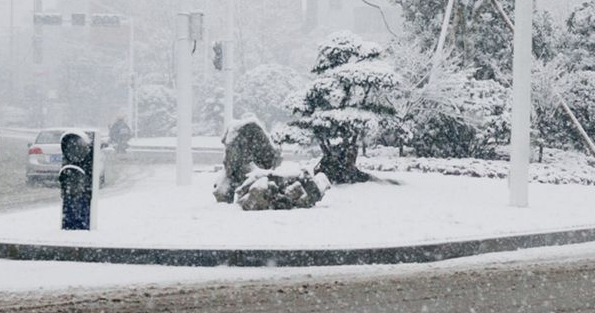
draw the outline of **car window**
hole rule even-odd
[[[41,132],[38,136],[36,140],[36,144],[59,144],[60,142],[61,137],[63,133],[62,131],[50,131],[46,132]]]

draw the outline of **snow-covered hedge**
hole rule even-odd
[[[370,150],[367,158],[359,158],[359,165],[362,169],[380,171],[398,171],[431,173],[432,172],[448,175],[495,178],[507,178],[510,164],[506,161],[497,161],[474,159],[446,159],[399,157],[398,149],[394,148],[383,147]],[[595,158],[588,157],[581,153],[564,151],[552,149],[545,149],[542,163],[530,163],[530,178],[532,182],[555,184],[570,184],[595,185]]]

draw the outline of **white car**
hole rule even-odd
[[[26,173],[27,183],[31,185],[43,181],[57,181],[62,164],[61,138],[64,133],[70,131],[74,131],[74,129],[64,128],[54,128],[40,131],[36,137],[34,143],[29,144],[28,157],[28,161],[26,169]],[[105,155],[102,148],[108,145],[101,143],[102,150],[100,156],[99,164],[100,172],[100,183],[102,186],[105,181]],[[90,130],[78,129],[78,131],[83,131],[90,135]]]

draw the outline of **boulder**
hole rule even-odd
[[[279,165],[281,161],[281,152],[275,146],[267,133],[256,118],[250,117],[235,122],[228,129],[223,139],[225,147],[224,168],[224,175],[216,182],[214,193],[215,197],[218,202],[222,202],[233,203],[235,190],[246,180],[247,174],[256,168],[265,169],[272,169]]]
[[[264,210],[286,210],[296,208],[310,208],[320,201],[330,186],[328,179],[323,173],[319,173],[313,178],[308,171],[304,170],[297,174],[290,175],[273,171],[267,171],[257,170],[250,173],[245,181],[236,191],[236,197],[242,209],[247,211]]]

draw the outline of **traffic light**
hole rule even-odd
[[[74,26],[85,26],[86,24],[86,15],[83,13],[73,13],[71,16],[71,24]]]
[[[213,45],[213,49],[214,53],[213,60],[214,67],[218,70],[222,70],[223,68],[223,43],[220,41],[216,41]]]
[[[120,26],[121,17],[120,15],[112,14],[93,14],[91,17],[91,25],[93,26],[97,26],[108,27],[110,26],[115,27]]]
[[[190,36],[192,40],[196,41],[200,41],[203,39],[204,27],[204,13],[202,12],[192,12],[190,16],[190,21],[189,25],[190,29]]]
[[[56,26],[58,26],[62,25],[62,16],[61,14],[53,13],[35,13],[34,16],[34,25]]]
[[[63,202],[62,213],[62,230],[90,230],[91,224],[91,201],[93,194],[93,142],[95,134],[90,135],[81,131],[71,131],[63,134],[61,140],[61,148],[63,156],[63,165],[60,171],[59,178]]]

